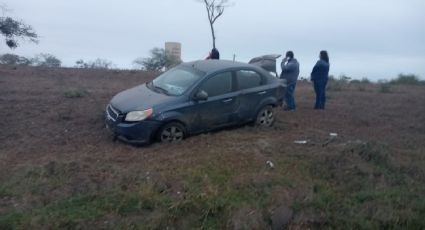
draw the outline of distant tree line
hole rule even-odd
[[[35,55],[35,57],[31,58],[26,58],[28,57],[21,56],[14,54],[7,53],[0,56],[0,64],[9,65],[33,66],[48,67],[62,67],[62,61],[55,56],[51,54],[43,53]],[[98,58],[93,61],[85,61],[81,59],[76,62],[75,68],[96,69],[110,69],[116,66],[110,61],[105,59]]]
[[[61,67],[62,61],[55,56],[51,54],[43,53],[38,54],[33,57],[34,58],[29,58],[21,56],[15,54],[11,54],[7,53],[7,54],[0,55],[0,64],[13,65],[33,66],[48,67]]]
[[[150,56],[146,58],[139,57],[134,60],[133,63],[134,68],[143,70],[148,71],[154,71],[159,72],[167,70],[181,63],[181,60],[167,53],[164,49],[160,48],[155,48],[150,51]],[[0,64],[11,65],[33,66],[50,67],[61,67],[62,63],[60,59],[55,56],[51,54],[43,53],[39,54],[32,58],[21,56],[14,54],[7,53],[0,56]],[[77,60],[74,66],[75,68],[90,69],[112,69],[116,67],[116,66],[113,62],[106,59],[98,58],[92,61],[88,61],[81,59]]]
[[[110,61],[105,59],[97,58],[96,60],[92,61],[85,61],[82,59],[76,61],[76,65],[75,66],[76,68],[93,69],[111,69],[115,67],[115,65]]]

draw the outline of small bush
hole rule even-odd
[[[357,90],[361,92],[365,92],[366,90],[366,85],[371,84],[371,81],[367,78],[362,78],[361,80],[355,79],[350,81],[350,84],[352,84],[356,86]]]
[[[82,89],[70,89],[64,92],[65,97],[70,98],[81,98],[87,95],[89,93],[86,90]]]
[[[420,81],[418,76],[413,74],[399,74],[397,78],[390,81],[391,84],[409,85],[419,85],[423,83]]]
[[[110,61],[105,59],[97,58],[96,60],[87,62],[81,59],[76,61],[76,65],[75,66],[76,68],[95,69],[112,69],[115,65]]]
[[[370,84],[371,82],[368,78],[364,77],[365,78],[362,78],[360,82],[366,84]]]
[[[392,93],[392,88],[391,84],[387,83],[384,83],[380,84],[380,92],[383,93]]]
[[[337,79],[333,77],[335,76],[330,75],[329,78],[327,88],[327,90],[332,91],[342,91],[348,85],[350,77],[344,76],[346,75],[342,75]]]
[[[361,92],[365,92],[366,90],[366,88],[364,84],[359,84],[357,88],[357,90]]]

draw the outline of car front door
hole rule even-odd
[[[195,92],[205,91],[208,95],[208,99],[203,101],[194,101],[193,109],[195,114],[194,125],[194,131],[203,131],[218,128],[229,125],[235,122],[234,116],[238,108],[239,103],[238,94],[234,89],[234,79],[233,72],[229,71],[220,73],[206,79]]]
[[[240,92],[240,106],[238,111],[238,115],[241,121],[244,122],[249,121],[256,117],[257,110],[259,105],[264,98],[270,94],[270,88],[265,84],[265,78],[254,70],[240,70],[236,71],[237,91]]]

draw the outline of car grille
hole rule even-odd
[[[115,122],[119,119],[120,115],[120,112],[111,105],[109,104],[107,107],[106,111],[108,119],[110,119]]]

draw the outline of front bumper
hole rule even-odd
[[[132,144],[149,144],[154,138],[157,131],[161,125],[161,123],[157,121],[145,120],[146,121],[127,123],[129,122],[123,122],[123,116],[115,118],[115,119],[108,115],[108,109],[105,115],[105,120],[106,126],[113,134],[116,138],[124,142]]]

